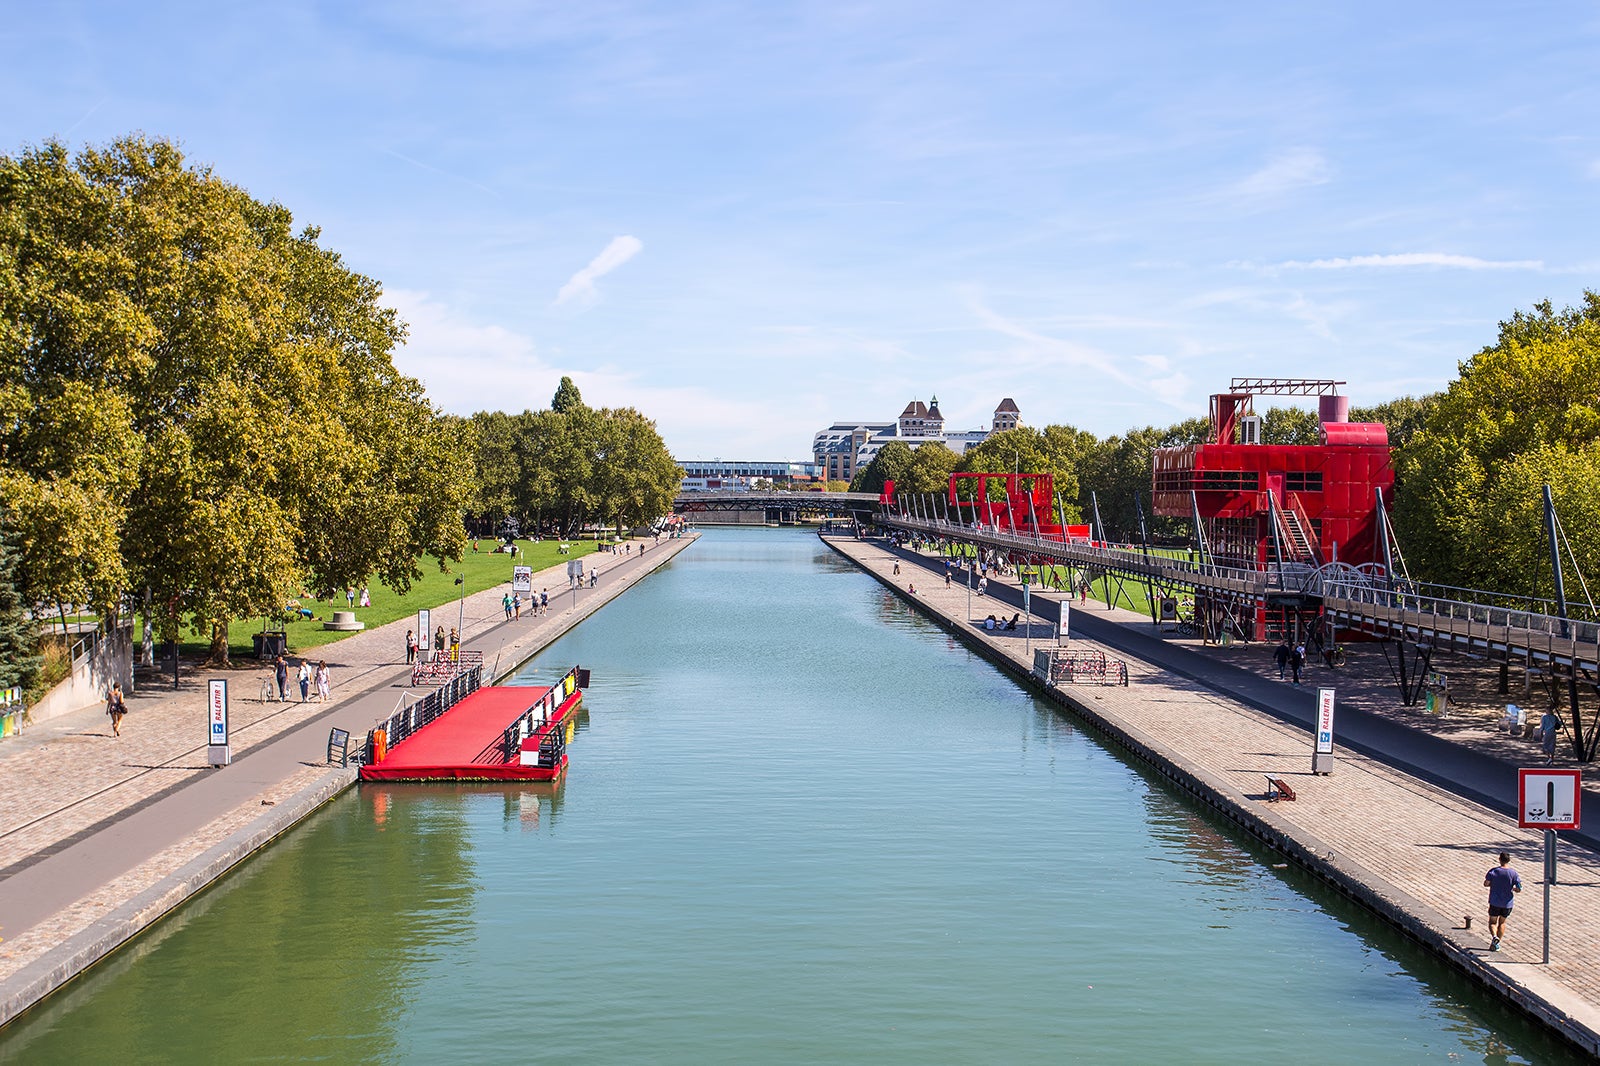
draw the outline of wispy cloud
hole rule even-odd
[[[1164,355],[1133,356],[1142,368],[1128,367],[1126,359],[1085,344],[1047,335],[1001,315],[985,305],[976,292],[969,291],[964,294],[969,308],[986,327],[1019,343],[1022,349],[1015,354],[1013,370],[1026,369],[1029,364],[1037,371],[1058,371],[1063,364],[1086,371],[1130,389],[1136,389],[1157,400],[1175,407],[1183,407],[1190,382],[1182,372],[1175,369]]]
[[[1261,168],[1234,185],[1231,191],[1237,196],[1251,198],[1276,196],[1299,188],[1324,184],[1331,179],[1331,170],[1322,154],[1314,149],[1298,148],[1273,157]]]
[[[1318,259],[1307,261],[1290,260],[1276,265],[1283,269],[1303,269],[1326,270],[1365,268],[1438,267],[1474,270],[1521,270],[1544,271],[1545,265],[1541,260],[1489,260],[1478,257],[1445,253],[1399,253]]]
[[[560,289],[555,299],[556,306],[575,303],[582,307],[590,306],[600,298],[595,284],[596,280],[626,263],[641,251],[643,246],[640,240],[630,235],[622,235],[615,238],[588,264],[573,275]]]

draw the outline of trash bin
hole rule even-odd
[[[278,655],[286,654],[287,648],[287,635],[285,631],[263,631],[253,635],[255,655],[257,659],[275,659]]]

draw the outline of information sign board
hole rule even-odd
[[[208,745],[208,764],[215,767],[231,764],[231,749],[228,742],[228,681],[224,679],[209,679],[207,697]]]
[[[532,578],[533,570],[531,566],[513,566],[513,593],[529,594],[532,592]]]
[[[1519,814],[1519,827],[1552,830],[1580,828],[1581,806],[1581,790],[1580,771],[1574,769],[1522,768],[1518,770]]]
[[[433,639],[431,629],[431,618],[429,608],[418,609],[417,616],[416,638],[418,643],[419,654],[421,662],[428,662],[432,660],[433,654]]]
[[[1334,689],[1318,688],[1316,742],[1315,752],[1319,754],[1331,754],[1333,750],[1335,696]]]
[[[208,744],[212,746],[221,746],[228,744],[228,700],[227,689],[228,683],[226,679],[210,679],[208,683]]]

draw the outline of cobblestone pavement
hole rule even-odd
[[[1540,965],[1543,879],[1542,833],[1518,828],[1514,820],[1354,752],[1340,752],[1333,775],[1312,775],[1307,732],[1147,664],[1133,661],[1129,687],[1073,687],[1075,696],[1148,738],[1153,745],[1206,770],[1239,803],[1258,807],[1305,838],[1323,842],[1341,866],[1391,899],[1411,897],[1406,909],[1459,946],[1592,1029],[1600,1030],[1600,855],[1567,842],[1560,844],[1558,882],[1552,889],[1552,964]],[[905,591],[915,582],[917,600],[1025,666],[1026,634],[989,632],[967,616],[967,589],[914,566],[893,575],[894,562],[907,556],[878,543],[839,538],[833,543],[879,577]],[[1484,876],[1501,850],[1510,851],[1527,887],[1517,903],[1502,952],[1488,954]],[[1527,761],[1529,745],[1479,724],[1468,729],[1455,717],[1424,716],[1400,707],[1395,717]],[[1380,684],[1381,654],[1362,650],[1362,685],[1352,685],[1350,668],[1340,671],[1340,701],[1356,700],[1373,710],[1400,703],[1397,692]],[[1265,672],[1274,648],[1216,649],[1226,661]],[[1291,782],[1299,799],[1266,806],[1265,779],[1269,773]],[[994,600],[971,598],[975,618],[1002,613]],[[1031,640],[1034,647],[1053,641],[1049,626],[1039,623]],[[1121,620],[1151,625],[1148,617],[1121,611]],[[1092,601],[1088,611],[1117,617]],[[1073,639],[1074,648],[1095,648],[1092,642]]]
[[[223,671],[192,671],[181,674],[179,688],[148,682],[131,695],[120,738],[113,737],[108,718],[98,709],[63,716],[0,744],[0,879],[101,832],[115,832],[119,818],[215,772],[206,765],[205,680],[216,675],[230,679],[230,738],[235,758],[283,735],[314,718],[387,689],[394,697],[378,699],[372,723],[388,713],[409,685],[409,669],[404,662],[404,635],[415,619],[403,619],[312,650],[307,657],[327,660],[333,685],[329,704],[301,703],[291,675],[292,702],[263,701],[257,696],[272,670],[256,666]],[[599,552],[583,558],[599,575],[598,587],[569,592],[564,563],[535,573],[533,588],[551,590],[551,609],[535,617],[525,609],[520,620],[507,621],[500,601],[510,583],[434,608],[435,620],[448,626],[464,617],[463,647],[484,652],[486,667],[508,669],[567,630],[691,541],[668,541],[621,557]],[[325,764],[307,762],[240,805],[222,812],[200,831],[159,847],[135,868],[115,872],[94,891],[62,903],[48,918],[24,929],[8,927],[0,913],[0,981],[262,814],[263,805],[274,805],[327,773]]]

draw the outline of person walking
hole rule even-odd
[[[286,656],[280,652],[274,662],[274,673],[280,702],[287,702],[288,666]]]
[[[347,587],[346,594],[348,607],[353,610],[355,606],[356,595],[354,587]]]
[[[300,692],[301,702],[308,702],[312,677],[312,672],[308,660],[301,659],[297,675]]]
[[[947,588],[951,586],[952,580],[950,569],[946,568],[944,575],[944,582]]]
[[[502,597],[502,604],[505,617],[507,620],[511,620],[513,616],[513,604],[511,595],[508,593]]]
[[[1279,680],[1283,680],[1291,655],[1291,649],[1286,639],[1280,641],[1280,643],[1274,654],[1279,673]]]
[[[315,678],[319,701],[325,703],[331,699],[331,677],[325,661],[319,661],[315,674]]]
[[[589,575],[589,588],[595,588],[597,584],[597,569],[591,567]]]
[[[120,725],[127,712],[127,708],[121,687],[119,682],[114,683],[107,696],[107,713],[110,718],[113,731],[115,737],[120,737]]]
[[[520,620],[522,604],[520,592],[513,594],[512,598],[513,616],[514,620]]]
[[[1506,852],[1501,852],[1498,857],[1499,865],[1487,872],[1483,884],[1490,890],[1488,905],[1489,917],[1490,951],[1499,951],[1505,934],[1505,924],[1513,909],[1515,895],[1521,891],[1523,886],[1519,874],[1510,865],[1510,855]]]
[[[1090,590],[1090,583],[1086,576],[1080,575],[1078,588],[1080,599],[1080,606],[1086,605],[1087,600]]]
[[[1294,685],[1298,686],[1300,682],[1302,669],[1305,663],[1305,649],[1303,644],[1297,643],[1291,652],[1289,661]]]
[[[417,646],[416,638],[413,630],[408,629],[405,636],[406,658],[406,662],[409,666],[415,663]]]
[[[1547,709],[1541,719],[1539,729],[1541,749],[1545,756],[1546,765],[1553,765],[1560,728],[1560,720],[1552,709]]]
[[[540,598],[540,606],[541,610],[548,611],[548,589],[546,588],[541,591]]]
[[[893,576],[900,576],[900,565],[897,559],[893,564]]]

